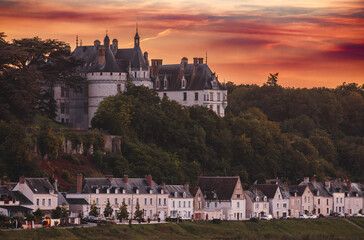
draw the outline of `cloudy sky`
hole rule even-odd
[[[284,86],[297,87],[334,87],[344,82],[356,82],[364,85],[364,0],[222,0],[201,0],[197,1],[183,0],[151,0],[147,1],[137,0],[132,1],[116,0],[80,0],[76,1],[64,0],[0,0],[0,32],[4,32],[8,36],[7,40],[18,38],[39,36],[43,39],[51,38],[68,42],[74,49],[76,34],[84,45],[92,45],[95,39],[103,40],[107,29],[111,39],[118,38],[120,48],[127,48],[132,46],[136,22],[138,22],[142,50],[148,52],[150,58],[162,58],[164,64],[179,63],[182,57],[187,57],[191,62],[194,57],[205,57],[207,51],[209,67],[219,75],[219,81],[261,85],[265,82],[269,73],[279,72],[279,83]]]

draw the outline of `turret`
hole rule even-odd
[[[136,33],[134,39],[134,48],[139,47],[140,43],[140,38],[138,32],[138,25],[136,25]]]
[[[110,40],[107,34],[106,35],[104,39],[104,45],[107,50],[110,46]]]

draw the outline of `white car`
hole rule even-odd
[[[353,217],[364,217],[364,215],[363,215],[359,213],[355,214],[354,213]]]
[[[299,217],[301,219],[308,219],[309,217],[305,214],[300,214]]]
[[[310,219],[316,219],[318,217],[315,215],[311,215],[307,217]]]
[[[273,218],[271,214],[267,214],[269,215],[265,215],[261,217],[261,220],[272,220]]]

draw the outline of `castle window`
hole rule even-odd
[[[187,92],[184,92],[183,95],[183,101],[187,101]]]
[[[113,75],[112,71],[111,73],[110,71],[110,75]]]
[[[213,93],[212,92],[208,94],[211,96],[209,97],[211,102],[212,100],[213,102]]]
[[[135,78],[137,78],[137,72],[133,73],[135,74]]]
[[[195,92],[195,101],[198,101],[198,92]]]
[[[61,114],[64,114],[65,110],[65,104],[63,103],[61,103]]]

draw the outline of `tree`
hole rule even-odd
[[[91,216],[98,217],[99,215],[99,211],[95,203],[93,203],[90,208],[90,210],[89,215]]]
[[[35,216],[37,220],[41,220],[44,215],[43,211],[39,208],[34,212],[34,216]]]
[[[59,207],[61,206],[57,206],[55,210],[52,210],[51,217],[54,219],[58,219],[67,218],[69,215],[69,211],[65,206]]]
[[[144,213],[143,210],[140,209],[140,205],[138,201],[136,204],[134,215],[135,219],[138,219],[136,220],[141,221],[143,218]]]
[[[111,216],[113,212],[113,208],[111,206],[109,201],[108,201],[106,206],[104,210],[104,216],[107,218]]]
[[[127,210],[127,206],[124,201],[122,204],[122,206],[120,206],[119,211],[117,214],[117,219],[121,222],[124,220],[122,219],[127,219],[129,215],[128,211]]]
[[[278,82],[277,84],[278,78],[278,74],[280,73],[276,73],[274,74],[270,73],[267,80],[266,85],[271,86],[278,86]]]

